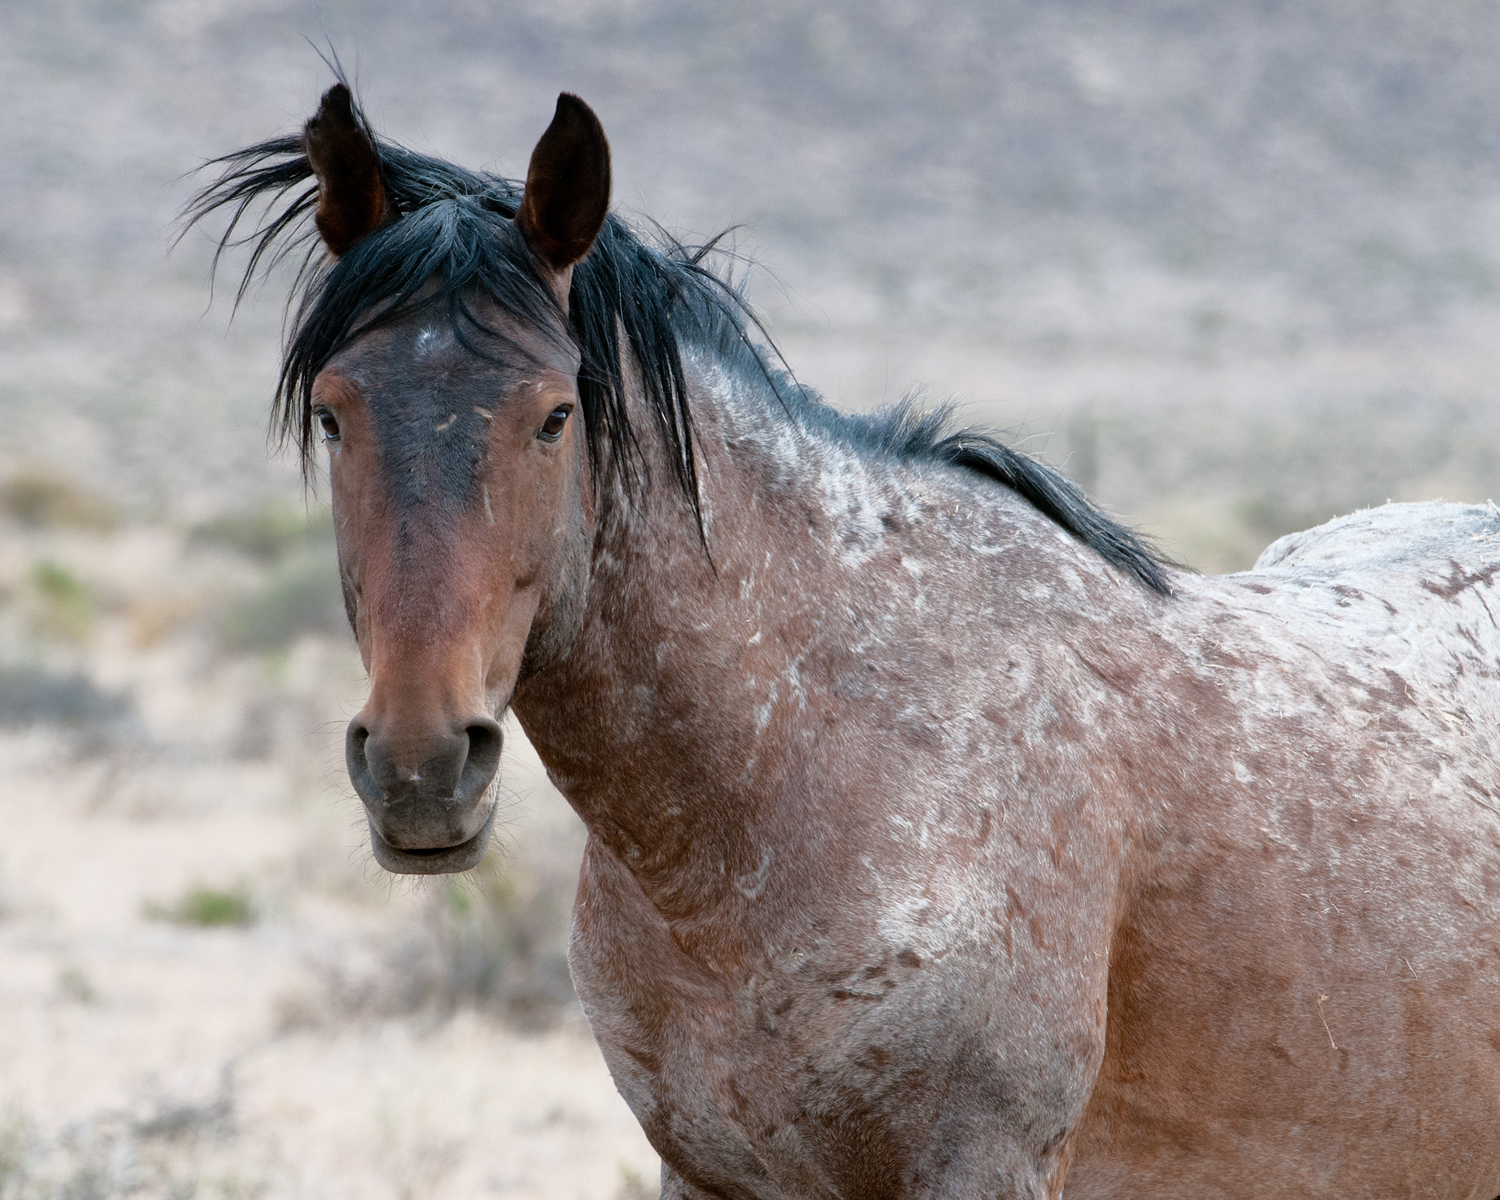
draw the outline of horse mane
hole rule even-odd
[[[324,364],[357,336],[419,308],[445,309],[455,335],[472,351],[483,354],[470,335],[490,332],[466,299],[480,291],[519,319],[544,330],[558,329],[563,314],[513,223],[524,188],[521,182],[460,167],[372,135],[388,200],[396,215],[334,261],[322,255],[312,219],[319,195],[301,134],[263,141],[206,163],[220,174],[192,198],[184,212],[184,231],[223,209],[230,215],[214,256],[214,270],[228,248],[250,246],[249,259],[236,292],[236,306],[255,280],[286,259],[297,262],[287,335],[273,408],[272,431],[295,446],[307,473],[316,448],[311,386]],[[1010,488],[1109,562],[1161,594],[1170,594],[1163,557],[1138,535],[1105,515],[1065,476],[979,430],[952,431],[948,409],[921,411],[909,401],[871,415],[839,414],[793,378],[739,287],[704,264],[721,237],[694,248],[663,234],[653,247],[612,212],[587,257],[574,268],[566,325],[581,357],[578,387],[593,472],[617,471],[628,496],[646,484],[646,461],[627,405],[622,330],[647,404],[665,444],[671,472],[703,531],[692,420],[682,360],[683,346],[705,336],[762,378],[788,415],[814,424],[868,452],[977,471]]]
[[[987,431],[974,427],[955,429],[955,412],[951,406],[922,407],[913,396],[869,414],[846,414],[819,403],[816,420],[836,422],[846,439],[859,448],[909,462],[935,462],[975,471],[1009,488],[1112,564],[1132,574],[1158,594],[1173,594],[1164,566],[1172,564],[1147,539],[1113,519],[1092,504],[1078,486],[1061,473],[1006,445]]]

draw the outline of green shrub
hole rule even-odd
[[[0,1123],[0,1200],[19,1200],[28,1194],[31,1177],[31,1166],[35,1135],[29,1122],[18,1114],[9,1112]]]
[[[199,525],[191,531],[190,542],[226,547],[258,561],[270,564],[313,546],[332,546],[333,530],[331,514],[326,510],[310,513],[300,506],[281,502],[273,502],[245,512],[227,513]]]
[[[615,1196],[615,1200],[658,1200],[660,1193],[659,1186],[654,1186],[648,1182],[644,1176],[630,1164],[621,1162],[620,1167],[620,1181]]]
[[[37,633],[70,641],[80,641],[88,634],[96,618],[98,605],[91,589],[67,568],[51,560],[39,560],[33,564],[29,579],[34,598],[33,625]]]
[[[88,973],[79,964],[68,964],[58,970],[56,978],[57,993],[64,999],[81,1004],[92,1004],[98,1000],[98,991]]]
[[[225,890],[196,884],[170,905],[148,900],[143,906],[143,912],[149,919],[165,921],[179,925],[205,927],[246,927],[257,921],[258,913],[248,888],[241,884]]]
[[[228,650],[268,652],[286,648],[304,633],[344,634],[348,631],[336,559],[332,553],[308,553],[297,556],[277,567],[263,586],[229,605],[219,620],[220,641]]]

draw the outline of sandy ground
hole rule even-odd
[[[282,778],[263,767],[203,769],[155,810],[117,811],[97,763],[66,763],[70,751],[50,736],[22,736],[0,743],[9,771],[0,806],[8,830],[2,857],[6,917],[0,921],[0,1112],[27,1141],[22,1170],[65,1186],[91,1171],[106,1176],[101,1196],[144,1188],[147,1194],[249,1194],[294,1197],[440,1196],[611,1197],[631,1179],[654,1180],[657,1160],[613,1088],[579,1012],[570,1007],[546,1033],[519,1033],[483,1011],[378,1018],[320,1012],[320,964],[363,953],[423,900],[419,892],[371,886],[363,903],[335,895],[304,858],[328,860],[346,890],[364,885],[364,854],[352,823],[319,811],[319,796],[296,812]],[[266,915],[247,929],[182,927],[147,917],[150,907],[202,881],[254,879]]]

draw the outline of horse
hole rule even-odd
[[[666,1198],[1109,1197],[1493,1197],[1500,1193],[1500,623],[1500,509],[1449,504],[1385,505],[1280,539],[1249,572],[1204,578],[1177,569],[1050,467],[913,404],[846,416],[795,380],[707,249],[639,235],[610,210],[610,147],[593,110],[564,93],[520,183],[464,169],[379,139],[341,79],[302,131],[224,156],[188,216],[229,215],[219,247],[251,246],[244,284],[276,256],[305,251],[273,417],[310,471],[325,448],[347,614],[371,681],[368,702],[347,727],[347,762],[381,866],[398,873],[460,872],[480,860],[494,819],[503,712],[512,711],[587,831],[569,951],[574,984],[616,1084],[660,1156]]]

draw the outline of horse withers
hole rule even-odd
[[[479,861],[494,818],[502,713],[512,709],[588,832],[570,947],[575,984],[617,1084],[661,1156],[667,1197],[1051,1196],[1086,1197],[1492,1197],[1500,1193],[1500,625],[1500,511],[1451,505],[1388,505],[1279,541],[1249,573],[1204,579],[1175,572],[1056,473],[983,434],[904,405],[870,417],[835,413],[756,345],[754,317],[698,249],[647,245],[609,211],[610,153],[597,118],[565,94],[520,186],[378,141],[341,83],[303,132],[229,155],[195,215],[228,205],[236,223],[262,197],[284,198],[254,233],[251,271],[313,217],[327,256],[309,261],[277,398],[277,419],[307,460],[326,442],[344,595],[372,688],[348,735],[348,760],[379,862],[395,872],[455,872]]]

